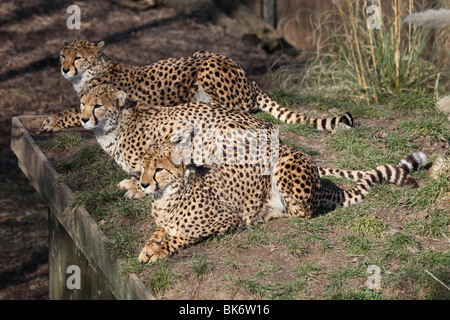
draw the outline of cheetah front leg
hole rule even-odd
[[[178,251],[184,248],[201,240],[202,238],[187,237],[182,235],[176,234],[169,239],[162,242],[161,246],[158,248],[150,258],[148,262],[151,263],[156,261],[167,257],[172,255]]]
[[[166,239],[168,235],[164,228],[160,227],[155,230],[155,231],[150,239],[149,239],[139,255],[139,259],[140,263],[147,263],[157,250],[161,247],[161,243]]]
[[[141,199],[145,197],[145,193],[142,190],[139,185],[139,181],[134,177],[129,178],[131,179],[125,179],[121,181],[118,185],[118,187],[122,190],[127,190],[124,196],[127,199],[134,200]]]
[[[73,109],[66,110],[58,113],[45,119],[41,125],[42,131],[45,132],[56,132],[60,131],[65,128],[81,126],[80,111],[76,108],[71,108]]]

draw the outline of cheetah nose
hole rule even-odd
[[[81,118],[82,123],[87,123],[89,120],[89,118]]]
[[[148,183],[141,183],[142,188],[147,189],[145,188],[149,187],[150,184]]]
[[[65,73],[67,73],[71,70],[68,68],[62,68],[62,71]]]

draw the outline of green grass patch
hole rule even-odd
[[[434,139],[442,141],[450,141],[450,127],[447,120],[442,114],[436,113],[430,114],[422,114],[418,115],[415,119],[411,119],[400,121],[399,124],[400,128],[404,130],[409,133],[415,137],[425,137]]]
[[[399,266],[394,270],[389,283],[393,288],[408,287],[410,288],[407,299],[421,299],[450,300],[450,292],[443,286],[428,274],[426,270],[445,283],[450,275],[448,268],[450,264],[450,252],[427,251],[409,255],[407,259]]]
[[[70,205],[73,208],[80,206],[84,207],[92,216],[96,221],[99,221],[105,217],[111,214],[111,212],[108,208],[109,205],[118,201],[123,197],[123,191],[116,188],[101,188],[103,189],[98,189],[81,192],[75,192],[74,198]]]
[[[50,141],[39,142],[40,146],[49,150],[57,151],[58,152],[62,152],[72,148],[80,144],[83,139],[78,132],[63,132],[59,133]]]
[[[127,257],[131,258],[135,257],[136,253],[136,248],[141,244],[140,237],[137,231],[132,229],[128,230],[124,230],[120,231],[113,235],[109,237],[110,241],[107,246],[116,253],[118,257]]]
[[[338,290],[332,294],[331,293],[330,299],[333,300],[385,300],[379,291],[368,289],[365,289],[361,290],[356,290],[348,291]]]
[[[285,145],[289,147],[294,148],[298,150],[311,156],[316,156],[321,155],[319,154],[321,153],[316,150],[306,146],[300,146],[285,139],[281,139],[281,142]]]
[[[370,253],[374,247],[372,242],[368,239],[367,238],[359,237],[351,235],[352,236],[346,236],[342,239],[347,245],[347,250],[348,254],[353,255],[366,255]]]
[[[192,262],[191,268],[192,272],[196,275],[197,279],[202,277],[211,269],[211,265],[209,261],[207,259],[205,254],[198,254],[193,257]]]
[[[270,114],[271,113],[265,112],[259,112],[253,115],[258,118],[263,120],[272,124],[278,125],[279,124],[283,124],[283,122],[279,120]]]
[[[284,107],[287,108],[291,108],[298,104],[299,100],[296,95],[283,89],[279,88],[272,90],[269,94],[269,96],[279,104]]]
[[[301,280],[309,281],[314,279],[318,277],[318,275],[322,273],[321,268],[313,264],[307,264],[305,265],[301,265],[293,269],[293,274],[294,272],[295,277]]]
[[[433,94],[424,94],[418,91],[412,91],[410,92],[405,92],[405,93],[393,96],[388,99],[386,104],[386,108],[391,109],[404,111],[404,113],[410,113],[415,111],[431,113],[436,112],[436,100]]]
[[[360,236],[368,237],[373,238],[380,237],[383,231],[387,229],[385,222],[383,220],[370,216],[362,216],[364,217],[359,217],[355,219],[352,223],[351,228],[353,232]]]
[[[277,300],[292,300],[297,298],[299,294],[305,290],[305,284],[301,281],[297,281],[286,283],[278,282],[280,281],[267,282],[254,278],[246,279],[236,278],[231,277],[229,278],[233,285],[234,286],[239,286],[247,290],[251,293],[257,296],[262,299]]]
[[[171,288],[179,279],[179,275],[174,272],[166,265],[164,261],[158,261],[153,265],[156,270],[152,274],[152,276],[148,279],[148,283],[147,285],[149,289],[154,295],[162,293]]]
[[[270,235],[273,232],[265,225],[260,225],[253,228],[247,230],[247,239],[249,243],[256,245],[265,245],[269,243],[269,239]]]
[[[367,170],[379,166],[387,164],[396,164],[404,157],[417,151],[417,145],[413,138],[410,134],[402,132],[389,132],[382,138],[378,138],[376,134],[378,129],[361,125],[351,130],[338,130],[330,139],[329,146],[335,151],[341,151],[335,160],[336,167],[346,169],[355,170],[362,169]]]
[[[319,131],[311,125],[309,124],[284,124],[280,126],[280,132],[291,132],[301,136],[312,137],[316,137],[319,135]]]
[[[450,192],[450,170],[442,170],[442,172],[437,175],[435,179],[429,179],[428,183],[424,184],[418,191],[416,194],[412,195],[409,203],[409,207],[412,208],[425,209],[430,210],[436,206],[439,202],[442,197]]]

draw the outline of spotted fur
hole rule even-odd
[[[80,97],[94,87],[103,84],[110,84],[116,89],[126,91],[131,101],[162,107],[174,106],[190,102],[213,102],[232,107],[239,110],[252,113],[262,110],[270,113],[275,117],[288,123],[310,123],[319,130],[328,130],[338,127],[349,128],[353,126],[353,118],[348,112],[342,116],[323,119],[315,119],[297,114],[279,105],[260,89],[254,81],[250,80],[239,64],[227,57],[213,52],[196,52],[191,57],[172,58],[141,67],[137,66],[128,66],[112,60],[102,53],[104,42],[96,44],[85,40],[75,40],[70,42],[64,42],[60,52],[61,72],[64,77],[71,82]],[[42,125],[44,131],[58,131],[65,128],[81,125],[80,121],[79,110],[73,108],[45,119]]]
[[[146,155],[141,159],[142,166],[140,186],[146,193],[154,195],[151,211],[158,228],[143,248],[139,256],[140,263],[152,262],[169,256],[188,245],[194,244],[211,235],[226,232],[236,227],[250,226],[276,218],[290,216],[309,218],[320,205],[324,207],[348,206],[362,201],[364,197],[376,183],[391,182],[400,186],[408,185],[417,186],[416,182],[410,177],[404,167],[417,168],[427,163],[422,153],[412,155],[402,160],[398,166],[381,166],[365,172],[355,187],[345,190],[327,188],[321,185],[319,171],[326,172],[323,168],[319,170],[311,159],[296,149],[280,146],[278,164],[270,178],[254,175],[250,181],[247,176],[241,175],[244,166],[198,166],[183,163],[175,164],[173,156],[181,153],[174,143],[158,145],[151,144]],[[241,202],[260,204],[251,208],[242,208]],[[346,171],[348,178],[352,172]]]
[[[101,85],[94,88],[82,96],[80,106],[82,122],[84,127],[94,132],[99,143],[106,152],[111,155],[122,169],[132,176],[139,177],[141,168],[140,159],[144,154],[145,141],[151,140],[157,143],[167,143],[178,139],[183,132],[195,130],[207,133],[221,127],[236,130],[244,128],[260,129],[269,132],[276,130],[275,126],[251,115],[231,108],[213,103],[194,102],[166,108],[149,106],[142,103],[135,104],[127,99],[126,93],[118,90],[109,85]],[[119,184],[122,189],[127,190],[126,197],[136,199],[143,196],[141,190],[135,187],[135,179],[126,179]],[[207,144],[211,137],[203,137],[199,134],[201,138],[200,145]],[[204,152],[212,153],[205,148]]]

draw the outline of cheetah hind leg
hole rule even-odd
[[[152,236],[147,242],[139,255],[139,259],[140,263],[147,263],[153,255],[161,246],[162,242],[166,240],[168,235],[164,228],[160,227],[154,231],[154,232]]]
[[[145,197],[145,194],[139,186],[138,180],[134,177],[129,178],[131,179],[125,179],[121,181],[118,185],[119,189],[123,190],[127,190],[124,196],[127,199],[134,200],[141,199]]]

